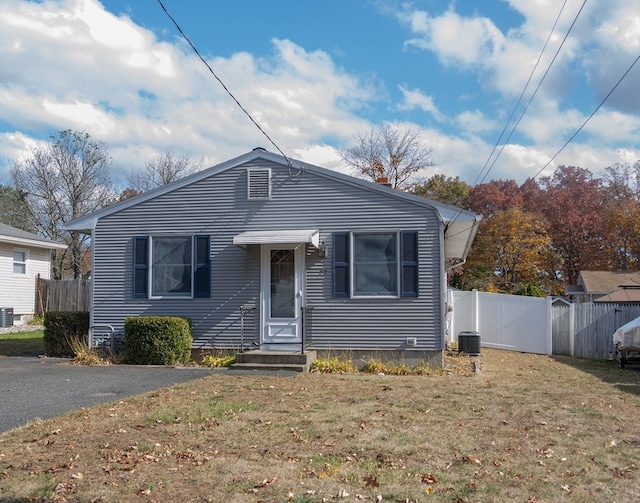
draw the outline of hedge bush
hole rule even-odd
[[[171,316],[141,316],[126,318],[124,327],[126,360],[130,363],[138,364],[171,365],[190,362],[191,356],[192,338],[190,324],[190,320],[183,317]]]
[[[44,336],[43,338],[46,355],[52,357],[75,357],[75,352],[72,345],[78,343],[86,345],[89,328],[89,312],[45,312],[43,321],[44,329]]]

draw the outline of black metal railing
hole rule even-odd
[[[314,307],[309,305],[305,306],[302,306],[301,311],[302,311],[301,342],[301,353],[305,355],[306,348],[312,341],[312,327],[313,317],[312,315]]]
[[[240,343],[240,353],[244,352],[245,340],[248,334],[251,334],[250,341],[251,346],[255,343],[255,312],[256,306],[253,304],[245,304],[240,307],[240,328],[241,332]]]

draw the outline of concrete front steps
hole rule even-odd
[[[284,371],[309,372],[312,363],[316,357],[316,351],[307,351],[303,354],[299,352],[285,351],[251,350],[236,354],[236,361],[231,368],[235,369],[269,371]]]

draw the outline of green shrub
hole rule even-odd
[[[142,316],[126,318],[124,327],[125,337],[125,349],[127,361],[136,364],[170,365],[189,362],[191,358],[192,337],[189,320],[183,317],[171,316]]]
[[[382,373],[387,374],[387,366],[380,360],[371,360],[366,363],[362,369],[363,372],[368,373],[377,374]]]
[[[201,363],[204,366],[217,368],[218,367],[229,367],[236,362],[236,355],[216,356],[211,355],[204,358]]]
[[[72,345],[79,344],[86,344],[89,328],[89,312],[45,312],[43,324],[45,328],[43,340],[46,354],[51,357],[75,357],[75,352]]]
[[[317,371],[321,373],[354,373],[358,371],[352,364],[350,360],[339,360],[336,356],[331,358],[321,358],[314,360],[311,366],[311,370]]]

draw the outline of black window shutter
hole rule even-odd
[[[349,273],[349,232],[338,232],[333,234],[333,297],[349,297],[350,293],[349,284],[350,284]]]
[[[401,297],[418,297],[418,243],[416,231],[403,231],[401,234],[401,255],[402,259],[401,268],[402,273],[401,282]]]
[[[194,283],[194,298],[208,298],[211,296],[210,275],[211,271],[210,252],[210,237],[207,235],[196,235],[194,239],[194,256],[195,260]]]
[[[133,283],[133,297],[145,298],[148,297],[149,262],[149,240],[148,236],[140,236],[134,238],[134,260]]]

